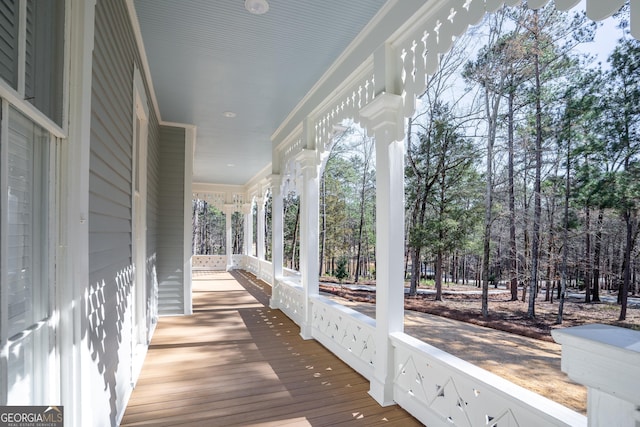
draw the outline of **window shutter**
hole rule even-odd
[[[0,77],[7,81],[14,89],[17,89],[18,63],[18,0],[0,0]]]
[[[60,126],[62,122],[62,99],[64,44],[64,0],[27,0],[26,15],[25,82],[25,98]]]

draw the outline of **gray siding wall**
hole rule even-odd
[[[159,310],[159,315],[184,314],[184,308],[184,210],[185,149],[185,129],[161,126],[160,131],[160,165],[162,172],[159,181],[160,194],[159,199],[162,208],[159,218],[158,256]]]
[[[95,43],[93,59],[91,139],[90,143],[89,212],[89,280],[84,310],[86,318],[82,333],[91,355],[92,367],[104,382],[92,385],[90,392],[94,396],[96,425],[116,425],[118,417],[122,415],[125,401],[131,388],[131,358],[132,348],[130,304],[133,278],[132,261],[132,150],[133,85],[134,63],[142,70],[141,63],[125,2],[109,0],[98,0],[95,11]],[[148,169],[147,272],[151,274],[155,271],[158,218],[158,121],[149,105]],[[147,295],[152,298],[153,277],[149,277]],[[153,304],[147,304],[150,312]]]

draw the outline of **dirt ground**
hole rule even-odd
[[[510,293],[503,289],[490,289],[489,300],[489,318],[483,318],[481,312],[481,297],[478,287],[459,285],[443,288],[443,301],[435,301],[435,295],[430,293],[405,298],[405,309],[436,315],[529,337],[553,342],[550,330],[593,323],[600,323],[640,330],[640,299],[630,297],[626,320],[622,322],[618,321],[620,306],[613,302],[607,302],[603,299],[615,300],[615,295],[606,293],[602,294],[603,302],[593,303],[584,303],[584,294],[569,292],[570,296],[565,299],[562,324],[556,324],[558,309],[558,301],[548,302],[544,300],[544,292],[538,293],[535,309],[535,319],[527,318],[528,302],[521,302],[522,291],[519,289],[519,301],[510,301]],[[353,290],[338,284],[321,284],[321,290],[358,302],[375,303],[375,292],[362,290]],[[433,288],[420,288],[430,290]]]
[[[551,336],[551,330],[591,323],[603,323],[640,330],[640,311],[637,300],[631,299],[626,322],[617,322],[620,307],[613,302],[584,304],[584,295],[574,294],[565,300],[563,325],[556,325],[558,302],[545,302],[543,292],[538,296],[535,319],[528,319],[527,314],[528,303],[520,301],[510,301],[510,293],[503,291],[489,294],[489,308],[490,316],[486,319],[481,316],[481,297],[472,286],[452,286],[444,290],[444,302],[434,301],[435,295],[429,293],[405,298],[405,329],[407,333],[511,381],[579,412],[586,413],[586,388],[573,382],[560,370],[561,346],[555,343]],[[371,317],[375,317],[375,291],[353,290],[338,284],[321,284],[321,290],[340,300],[346,305]],[[615,296],[607,295],[605,299],[615,300]]]

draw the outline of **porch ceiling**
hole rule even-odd
[[[270,9],[265,15],[251,15],[244,7],[244,0],[135,0],[135,6],[162,120],[197,125],[197,137],[194,160],[193,182],[243,185],[271,162],[271,136],[316,82],[383,5],[387,0],[269,0]],[[235,118],[224,117],[227,111],[235,113]]]

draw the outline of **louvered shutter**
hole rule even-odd
[[[0,76],[15,89],[17,89],[18,71],[18,0],[0,0]]]

